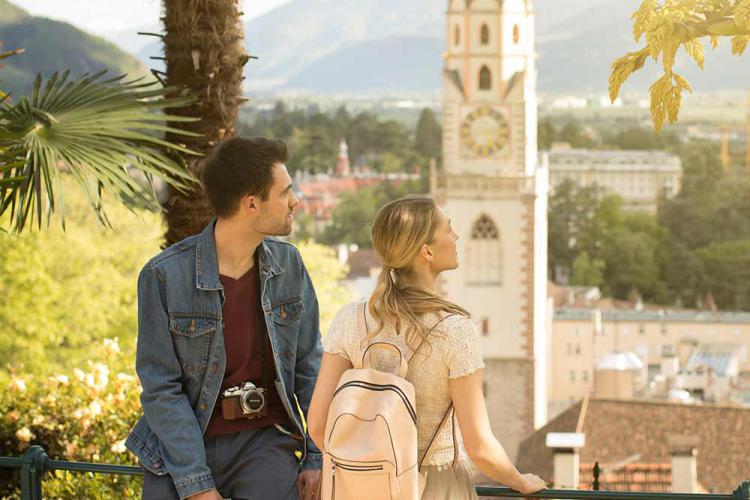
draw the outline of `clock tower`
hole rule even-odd
[[[460,269],[446,274],[442,286],[447,295],[470,310],[482,337],[486,365],[484,389],[493,430],[511,457],[515,459],[520,441],[546,421],[549,317],[547,303],[547,169],[538,159],[536,138],[537,118],[533,0],[449,0],[447,14],[447,47],[444,58],[443,111],[443,168],[433,193],[451,219],[458,235]]]

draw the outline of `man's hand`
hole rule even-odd
[[[299,499],[302,500],[313,500],[320,477],[321,471],[317,469],[309,469],[301,471],[297,479],[296,485]]]
[[[213,490],[208,490],[188,497],[188,500],[223,500],[223,498],[216,489],[211,489]]]

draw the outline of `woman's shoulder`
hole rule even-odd
[[[341,307],[337,312],[334,318],[333,323],[337,323],[343,326],[349,325],[356,322],[356,318],[357,312],[361,310],[362,305],[362,301],[353,301]]]
[[[440,329],[446,333],[450,334],[456,332],[462,332],[469,331],[475,327],[475,321],[470,317],[468,317],[461,314],[452,314],[442,313],[442,319],[440,325]]]

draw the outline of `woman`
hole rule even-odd
[[[423,499],[477,499],[473,478],[460,445],[462,436],[466,452],[478,469],[492,479],[523,493],[533,493],[546,487],[544,481],[535,475],[519,473],[491,431],[482,389],[483,362],[476,329],[466,310],[435,293],[436,280],[441,272],[459,267],[456,246],[457,237],[448,218],[430,197],[408,196],[387,204],[377,214],[372,227],[372,243],[383,264],[376,289],[368,301],[366,311],[367,337],[359,333],[357,321],[357,302],[346,306],[337,314],[325,339],[322,364],[308,414],[309,435],[322,450],[328,410],[339,379],[369,343],[378,340],[396,344],[405,352],[413,353],[406,378],[415,386],[417,411],[418,457],[425,453],[449,406],[453,403],[459,430],[456,446],[459,460],[455,463],[452,425],[445,425],[435,437],[421,471],[427,475]],[[379,368],[387,359],[375,359],[372,366]]]

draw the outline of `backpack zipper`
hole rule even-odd
[[[337,462],[333,462],[332,468],[334,471],[336,467],[346,470],[358,472],[365,472],[372,471],[383,470],[383,465],[377,466],[361,466],[345,465]]]
[[[406,407],[415,425],[416,425],[416,413],[414,409],[405,394],[398,386],[390,384],[380,385],[362,381],[350,381],[336,389],[333,395],[334,398],[341,390],[352,386],[361,387],[372,390],[377,390],[381,391],[390,390],[395,392],[400,396]]]
[[[335,464],[336,463],[332,462],[331,469],[331,484],[332,482],[331,489],[332,494],[331,496],[331,500],[335,500],[335,492],[336,494],[335,487]]]

